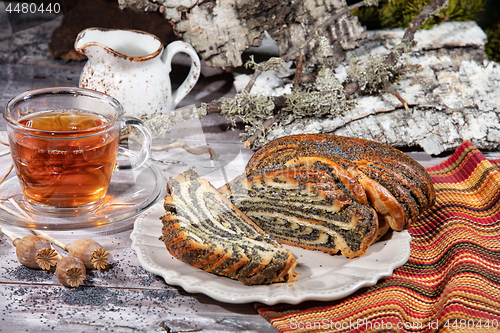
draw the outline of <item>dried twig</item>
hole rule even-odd
[[[14,216],[19,218],[23,220],[24,220],[27,218],[23,215],[22,215],[0,203],[0,208]],[[30,220],[32,221],[31,217]]]
[[[332,128],[332,131],[336,131],[335,130],[345,126],[346,125],[355,121],[360,120],[373,115],[387,113],[394,112],[394,110],[392,109],[383,109],[381,110],[371,110],[362,114],[356,116],[348,117],[344,118],[341,123],[338,124]]]
[[[406,30],[403,39],[406,40],[413,41],[416,31],[420,28],[423,23],[425,23],[430,16],[445,5],[449,0],[432,0],[428,5],[424,7],[422,11],[415,17]]]
[[[220,113],[221,110],[220,110],[222,102],[221,100],[216,100],[218,101],[215,101],[208,103],[205,104],[207,114],[218,113]]]
[[[408,110],[408,105],[407,103],[402,97],[388,82],[384,81],[383,83],[386,90],[400,100],[406,110]]]
[[[246,147],[250,147],[255,141],[263,132],[261,129],[257,129],[254,134],[245,140],[244,145]],[[281,110],[280,112],[273,117],[269,119],[266,120],[263,124],[264,129],[268,128],[280,118],[283,113]]]
[[[413,43],[415,34],[421,26],[422,24],[426,22],[429,17],[435,12],[446,4],[449,0],[433,0],[426,6],[423,9],[413,20],[405,31],[403,38],[403,43]],[[402,53],[404,49],[400,48],[395,51],[394,50],[389,53],[386,58],[386,62],[390,64],[396,64],[397,60]]]
[[[296,69],[294,77],[294,88],[298,88],[301,82],[302,82],[303,68],[303,53],[301,53],[299,57],[297,62]]]
[[[266,120],[262,125],[264,129],[257,129],[254,134],[247,138],[244,143],[244,147],[249,147],[253,145],[253,144],[262,133],[278,120],[283,114],[283,111],[280,111],[272,117]],[[303,54],[301,53],[299,57],[296,65],[296,69],[294,77],[294,88],[297,89],[302,81],[303,67]],[[275,105],[278,104],[276,109],[281,110],[284,105],[284,98],[275,98]],[[282,104],[278,102],[282,100]]]
[[[429,17],[437,10],[444,6],[447,2],[447,0],[433,0],[426,6],[423,9],[413,20],[405,31],[402,44],[412,45],[416,31],[420,28],[422,24],[426,22]],[[393,65],[397,63],[398,59],[404,51],[404,47],[400,47],[392,50],[386,57],[385,62]],[[384,88],[398,98],[402,102],[405,109],[409,109],[407,103],[399,94],[395,89],[390,86],[388,82],[384,82]]]
[[[195,155],[200,155],[204,154],[209,153],[210,157],[212,160],[216,160],[217,158],[215,151],[211,148],[209,147],[197,148],[199,149],[192,148],[185,143],[183,142],[176,142],[174,143],[162,146],[155,146],[151,148],[151,150],[156,151],[166,151],[177,148],[181,148],[188,152],[189,153]]]
[[[27,219],[33,222],[34,222],[33,218],[27,214],[25,210],[22,209],[19,205],[13,198],[9,198],[8,200],[23,216]]]
[[[243,91],[245,93],[250,93],[250,92],[256,81],[258,77],[262,72],[262,68],[259,66],[257,66],[250,80],[245,87]]]
[[[361,7],[366,6],[365,1],[361,1],[357,3],[350,6],[345,7],[334,13],[325,20],[320,26],[317,30],[322,30],[333,24],[338,18],[347,13],[353,10]],[[286,60],[294,59],[298,57],[302,49],[303,49],[315,38],[314,34],[309,37],[306,40],[300,47],[293,49],[286,54],[281,57]]]
[[[13,169],[13,166],[15,165],[11,164],[8,171],[7,172],[0,180],[0,184],[2,184],[6,179]]]
[[[179,148],[183,149],[189,153],[195,155],[201,155],[209,152],[210,159],[216,160],[217,156],[215,152],[212,148],[208,147],[200,148],[196,149],[191,147],[184,142],[176,142],[167,145],[159,146],[151,146],[151,151],[167,151],[172,149]],[[142,140],[136,136],[132,134],[123,135],[120,139],[123,140],[131,140],[136,142],[142,145]]]

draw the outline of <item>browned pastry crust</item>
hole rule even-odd
[[[325,134],[303,134],[285,137],[274,140],[255,153],[247,164],[246,171],[247,175],[265,172],[286,166],[312,165],[320,163],[339,175],[349,175],[343,183],[352,181],[351,188],[357,188],[362,187],[370,203],[383,219],[387,220],[393,230],[401,230],[410,223],[414,222],[418,215],[433,205],[435,198],[434,188],[428,174],[422,166],[410,157],[396,149],[386,145],[372,141]],[[364,201],[362,193],[357,197],[360,204]]]
[[[164,206],[167,214],[161,218],[163,223],[162,238],[169,252],[175,257],[193,266],[215,274],[229,277],[240,281],[246,285],[267,284],[277,282],[291,282],[295,276],[294,269],[296,261],[291,252],[283,248],[280,243],[268,235],[221,194],[206,180],[200,178],[193,170],[188,170],[174,179],[170,179],[168,185],[169,195],[165,197]]]
[[[400,231],[434,203],[435,197],[434,189],[429,176],[423,167],[405,154],[389,146],[366,140],[349,138],[325,134],[305,134],[280,138],[269,143],[255,153],[246,166],[245,173],[219,190],[265,231],[281,242],[333,254],[339,252],[350,258],[362,255],[374,241],[381,238],[390,228]]]

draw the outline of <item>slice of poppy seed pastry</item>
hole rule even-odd
[[[292,282],[296,274],[294,270],[297,262],[291,252],[283,248],[281,244],[272,237],[267,234],[237,208],[205,179],[200,178],[196,172],[191,169],[174,178],[170,178],[168,185],[168,194],[163,202],[166,213],[161,219],[163,223],[161,239],[170,253],[175,257],[186,263],[211,273],[224,276],[241,281],[244,285],[253,285],[268,284],[278,282]]]
[[[296,167],[291,167],[260,173],[255,173],[250,176],[241,175],[219,190],[225,195],[244,213],[281,243],[297,246],[311,250],[318,250],[331,254],[336,254],[340,251],[345,257],[352,258],[363,255],[378,236],[378,223],[377,214],[373,208],[368,205],[359,203],[354,196],[337,177],[320,168]]]

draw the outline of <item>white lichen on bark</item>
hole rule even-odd
[[[482,49],[487,38],[475,22],[447,22],[428,31],[417,32],[416,37],[417,44],[409,58],[410,63],[421,65],[421,70],[396,83],[394,87],[410,106],[408,110],[404,109],[402,103],[391,94],[361,95],[356,98],[356,105],[352,110],[339,117],[306,117],[297,119],[285,126],[275,127],[268,132],[267,140],[291,134],[321,132],[370,139],[398,147],[419,146],[430,154],[439,154],[457,147],[465,140],[469,140],[479,148],[491,150],[498,149],[500,145],[500,65],[487,60]],[[396,29],[389,31],[381,31],[371,32],[364,48],[355,51],[350,56],[363,58],[367,52],[374,54],[387,53],[394,45],[398,45],[405,31]]]

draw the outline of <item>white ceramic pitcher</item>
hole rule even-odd
[[[91,28],[81,31],[75,42],[75,49],[89,58],[82,71],[79,83],[80,87],[96,90],[112,96],[119,100],[123,106],[126,114],[139,117],[144,114],[151,114],[155,112],[167,112],[173,110],[180,101],[192,90],[199,78],[201,69],[199,57],[193,47],[183,41],[176,41],[169,44],[165,47],[157,37],[145,32],[134,30],[124,30]],[[170,77],[172,56],[180,52],[186,53],[191,59],[190,71],[187,77],[175,92],[172,92]]]

